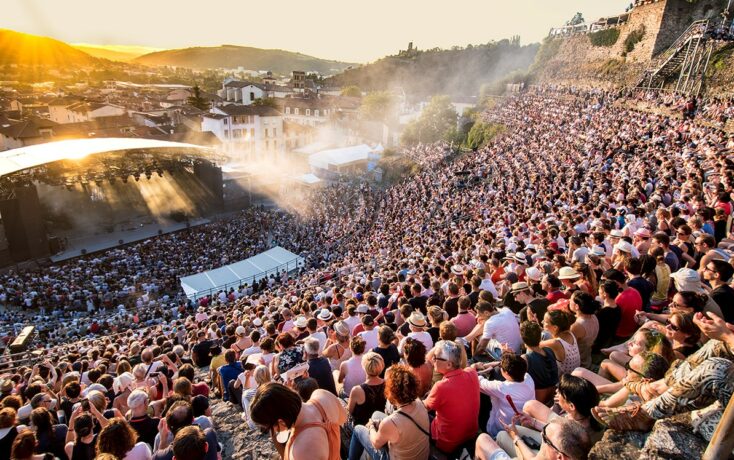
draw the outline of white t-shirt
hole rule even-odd
[[[482,339],[492,340],[493,339],[501,343],[505,343],[516,353],[521,352],[522,342],[519,325],[517,317],[509,308],[503,307],[498,310],[498,314],[491,316],[484,324]]]
[[[491,397],[492,408],[486,429],[489,434],[494,437],[504,429],[499,421],[510,424],[515,413],[506,398],[507,395],[511,396],[516,408],[520,411],[526,402],[535,399],[535,386],[532,377],[526,373],[524,382],[515,382],[492,380],[488,380],[481,376],[479,380],[481,392]]]
[[[316,333],[310,335],[310,337],[315,338],[319,341],[319,352],[320,354],[323,350],[327,341],[327,337],[325,333],[321,331],[317,331]]]
[[[152,460],[152,454],[150,448],[147,443],[143,442],[139,442],[129,451],[128,451],[123,460]]]
[[[406,338],[403,338],[400,342],[398,348],[399,353],[402,355],[405,342],[408,337],[417,340],[421,342],[425,345],[427,351],[433,349],[433,342],[432,338],[428,332],[423,331],[415,332],[411,331]]]
[[[372,329],[374,330],[360,332],[358,335],[364,339],[366,343],[365,350],[371,350],[378,346],[378,333],[377,329]]]
[[[349,316],[345,319],[342,321],[345,323],[349,326],[349,331],[352,331],[359,323],[360,325],[360,319],[358,315],[354,315],[356,316]]]

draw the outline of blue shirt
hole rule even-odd
[[[243,370],[243,369],[239,361],[234,363],[225,365],[220,367],[219,370],[220,377],[222,381],[222,386],[224,390],[224,400],[227,401],[229,400],[228,390],[228,386],[229,382],[236,379]]]

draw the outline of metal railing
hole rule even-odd
[[[271,275],[276,275],[285,271],[288,275],[293,271],[304,267],[305,261],[298,263],[304,258],[297,256],[286,262],[275,267],[256,274],[251,277],[245,278],[232,282],[219,285],[203,291],[199,291],[191,295],[187,295],[187,298],[195,301],[204,297],[210,296],[221,291],[227,292],[230,289],[238,289],[246,284],[251,287],[258,281]]]

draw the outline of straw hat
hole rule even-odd
[[[529,290],[529,287],[527,283],[523,282],[516,282],[518,283],[513,283],[511,288],[511,292],[515,293],[527,290]]]
[[[562,267],[559,271],[559,273],[558,278],[562,280],[565,279],[575,279],[580,278],[581,275],[574,269],[571,267]]]
[[[298,316],[294,322],[294,326],[298,328],[305,328],[307,325],[307,321],[306,317],[302,316]]]
[[[334,316],[332,312],[326,308],[322,308],[319,313],[317,317],[317,319],[324,321],[328,321],[334,317],[332,316]]]
[[[424,315],[417,311],[412,312],[407,321],[410,325],[418,328],[422,328],[426,326],[426,320]]]

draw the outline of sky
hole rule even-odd
[[[0,27],[27,33],[48,36],[70,43],[89,43],[101,45],[131,45],[158,48],[177,48],[226,44],[283,49],[327,59],[365,63],[406,48],[411,40],[419,49],[483,43],[519,34],[523,44],[541,41],[551,27],[562,25],[578,11],[589,21],[623,12],[631,0],[365,0],[278,0],[274,1],[224,0],[205,2],[186,0],[2,0]]]

